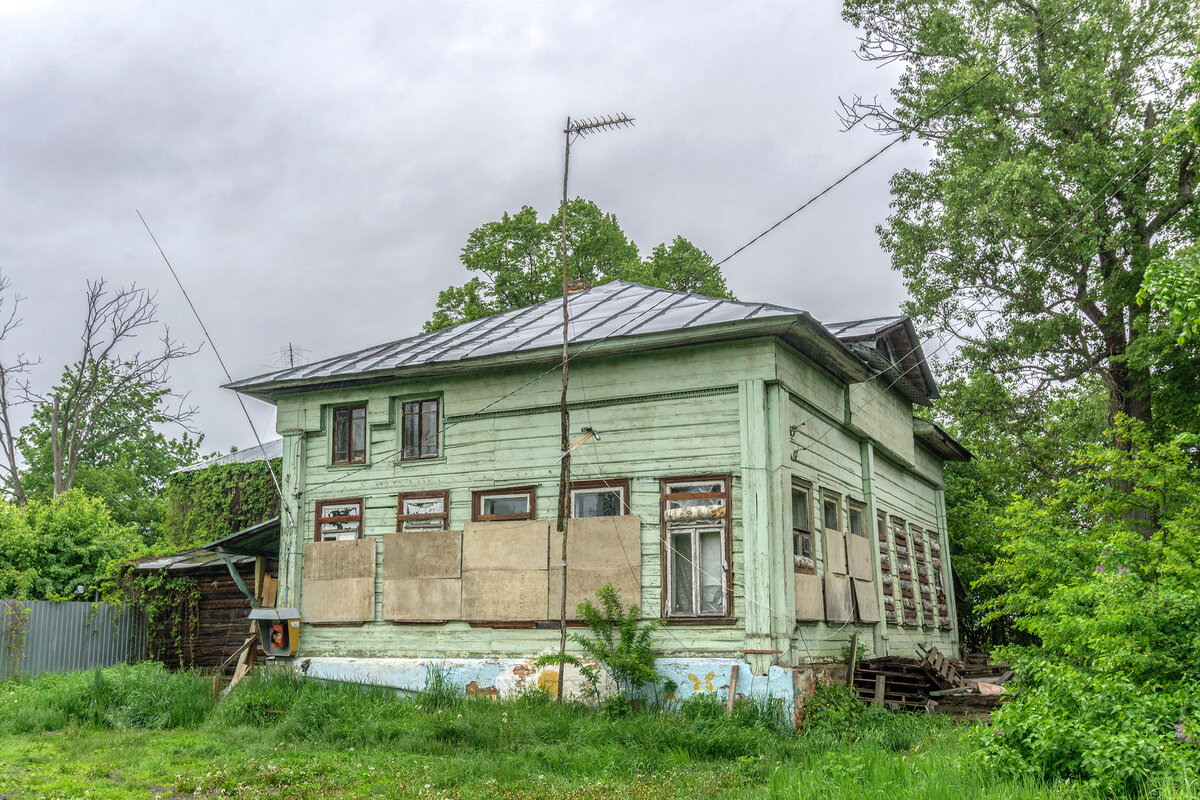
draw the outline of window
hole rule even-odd
[[[815,574],[815,560],[813,544],[811,502],[811,489],[805,485],[792,484],[792,518],[794,566],[797,571]]]
[[[861,536],[865,536],[864,516],[865,506],[850,500],[848,512],[848,520],[850,533]]]
[[[630,513],[629,506],[629,481],[625,479],[581,481],[571,483],[571,504],[570,515],[575,518],[617,516]]]
[[[841,531],[840,504],[840,496],[822,488],[822,498],[823,518],[824,528],[828,530]]]
[[[366,459],[366,405],[338,407],[333,409],[333,446],[332,463],[336,465],[343,464],[364,464]]]
[[[535,510],[535,486],[522,487],[477,491],[473,493],[472,508],[472,521],[530,520],[534,518]]]
[[[402,460],[432,458],[439,456],[439,429],[438,420],[439,402],[437,398],[403,403],[402,440]]]
[[[362,534],[362,518],[363,502],[361,498],[319,502],[317,506],[316,533],[316,541],[341,541],[359,539]]]
[[[667,590],[664,605],[665,615],[673,617],[721,617],[730,614],[731,594],[728,543],[729,478],[670,479],[662,481],[661,494]]]
[[[439,531],[448,529],[448,490],[401,493],[398,498],[397,513],[397,532]]]

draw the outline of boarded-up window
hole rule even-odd
[[[363,503],[362,498],[355,498],[319,502],[317,506],[315,540],[320,541],[342,541],[358,539],[362,536],[362,517]]]
[[[374,619],[374,603],[376,548],[374,539],[358,539],[351,541],[322,541],[306,543],[304,550],[303,579],[301,590],[301,618],[310,623],[341,623],[356,624]]]
[[[581,481],[571,483],[571,500],[570,513],[573,518],[580,518],[619,516],[629,514],[629,481],[625,479],[611,479],[613,480]]]
[[[366,405],[337,407],[333,409],[333,442],[332,463],[336,465],[345,464],[361,464],[366,462]]]
[[[792,490],[792,521],[794,566],[796,570],[810,574],[815,574],[815,555],[813,541],[812,518],[812,495],[810,486],[793,483]]]
[[[429,530],[420,535],[389,534],[383,537],[382,578],[383,597],[382,610],[384,619],[398,621],[441,621],[462,619],[461,572],[462,533],[458,531]]]
[[[673,617],[725,616],[729,614],[731,588],[728,549],[729,481],[723,478],[671,479],[662,481],[661,494],[664,544],[666,552],[666,592],[665,613]]]
[[[448,491],[444,490],[402,493],[398,496],[397,517],[397,532],[436,531],[446,530],[448,526]]]
[[[437,457],[439,453],[439,425],[438,420],[439,402],[437,399],[403,402],[402,443],[402,460]]]
[[[464,527],[462,551],[462,618],[473,621],[531,621],[544,618],[547,612],[548,586],[549,523],[544,520],[529,521],[473,522]]]
[[[501,489],[477,491],[473,493],[472,521],[499,521],[532,520],[535,515],[535,486],[526,486]]]
[[[641,519],[635,515],[607,516],[572,519],[567,542],[567,601],[568,619],[576,619],[578,605],[585,600],[596,604],[596,592],[608,583],[619,591],[622,602],[627,606],[641,604]],[[547,618],[556,619],[561,612],[562,584],[562,541],[560,536],[552,536],[550,544],[550,579]]]

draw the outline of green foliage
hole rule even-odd
[[[169,407],[170,391],[158,381],[127,375],[119,363],[95,362],[96,387],[91,394],[113,397],[91,412],[90,435],[80,442],[79,462],[74,472],[72,486],[106,499],[118,524],[136,524],[146,541],[154,539],[165,512],[162,491],[172,470],[199,460],[199,446],[203,437],[193,437],[185,431],[179,438],[168,438],[160,429],[173,420],[174,411]],[[26,465],[20,476],[27,495],[45,499],[54,495],[54,465],[51,441],[52,411],[49,401],[36,404],[30,422],[22,428],[16,444]],[[51,391],[67,396],[79,365],[66,369],[58,385]],[[60,410],[60,417],[67,418],[75,411],[68,401]]]
[[[652,645],[653,633],[662,626],[661,620],[652,620],[642,625],[640,608],[635,605],[624,610],[617,589],[608,583],[596,593],[601,605],[598,610],[589,599],[578,605],[577,614],[587,625],[592,635],[572,633],[568,638],[584,652],[583,660],[569,653],[564,656],[565,662],[576,666],[584,676],[593,699],[603,699],[605,676],[616,686],[616,694],[627,701],[642,697],[648,691],[656,692],[662,686],[670,694],[671,688],[656,669],[656,657]],[[559,663],[559,654],[542,655],[535,663],[539,666]],[[585,663],[584,659],[596,660],[598,667]]]
[[[1141,425],[1125,419],[1117,427],[1122,446],[1091,446],[1079,456],[1077,474],[1059,481],[1053,494],[1037,499],[1016,498],[999,522],[1003,539],[1002,552],[981,583],[999,591],[987,607],[990,615],[1012,617],[1016,626],[1040,639],[1042,652],[1078,668],[1103,674],[1128,676],[1142,683],[1194,680],[1200,677],[1200,552],[1200,477],[1186,439],[1154,443]]]
[[[866,57],[899,61],[904,67],[889,108],[861,105],[853,119],[916,136],[934,145],[927,168],[905,170],[892,177],[893,213],[880,235],[913,298],[907,310],[928,327],[962,333],[962,356],[970,365],[1025,381],[1069,385],[1089,374],[1102,380],[1114,410],[1151,420],[1147,367],[1130,368],[1124,357],[1139,336],[1163,323],[1135,300],[1149,265],[1194,242],[1200,230],[1200,214],[1194,213],[1195,146],[1171,135],[1197,100],[1197,83],[1185,79],[1200,27],[1200,8],[1191,0],[1123,0],[947,3],[940,0],[846,0],[844,17],[860,29]]]
[[[76,586],[97,587],[111,564],[131,557],[141,543],[135,526],[118,524],[103,501],[75,489],[50,499],[33,499],[23,508],[0,500],[0,597],[40,600],[73,598]]]
[[[1182,346],[1190,339],[1200,335],[1200,246],[1193,245],[1179,249],[1168,258],[1158,258],[1147,266],[1137,298],[1139,304],[1144,304],[1148,298],[1154,306],[1167,314],[1178,330],[1177,343]]]
[[[148,655],[152,660],[177,669],[187,669],[193,666],[198,633],[200,592],[196,579],[192,576],[173,574],[168,570],[139,570],[130,568],[123,564],[112,564],[101,587],[108,601],[132,603],[147,615]]]
[[[993,727],[979,731],[985,763],[1002,775],[1025,775],[1049,779],[1076,779],[1086,782],[1105,794],[1134,794],[1156,781],[1194,781],[1200,777],[1200,751],[1191,732],[1200,726],[1200,693],[1193,683],[1152,686],[1136,683],[1121,674],[1088,672],[1063,663],[1031,657],[1016,663],[1022,677],[1017,689],[1017,699],[1002,706],[993,718]]]
[[[217,464],[205,468],[177,473],[171,476],[166,489],[167,509],[161,537],[155,548],[161,550],[175,550],[195,547],[279,515],[279,495],[266,461]],[[271,461],[277,475],[281,469],[281,459]]]
[[[464,266],[476,275],[461,286],[450,286],[439,294],[436,311],[423,329],[427,332],[562,296],[562,267],[560,254],[561,208],[543,222],[538,220],[536,209],[525,205],[520,211],[480,226],[471,233],[461,255]],[[596,285],[620,279],[668,289],[693,291],[711,296],[733,299],[710,256],[680,236],[669,245],[659,244],[644,261],[637,246],[627,238],[614,215],[602,212],[594,203],[578,198],[568,204],[566,244],[569,275]]]
[[[212,708],[211,680],[196,673],[171,673],[151,661],[135,665],[122,665],[94,671],[43,675],[33,679],[6,684],[12,700],[0,712],[0,731],[7,733],[26,733],[59,730],[69,726],[98,726],[108,728],[160,729],[197,726],[205,720]]]

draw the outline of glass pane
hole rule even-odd
[[[848,520],[851,533],[861,536],[865,534],[863,524],[863,516],[861,510],[853,507],[849,511],[849,516]]]
[[[623,492],[619,489],[586,489],[588,490],[574,490],[572,515],[576,517],[590,517],[617,516],[622,514],[622,496]]]
[[[358,539],[359,524],[356,520],[355,522],[324,522],[321,526],[321,539],[325,541],[344,540]]]
[[[366,425],[365,416],[355,413],[351,425],[351,460],[356,461],[361,461],[365,460],[366,439]]]
[[[438,405],[438,400],[428,400],[421,403],[421,410],[423,414],[431,414],[436,416]]]
[[[840,530],[840,526],[838,516],[838,505],[836,501],[832,500],[824,500],[823,504],[824,516],[824,528],[834,530]]]
[[[414,520],[407,520],[403,522],[402,529],[405,532],[422,531],[438,531],[443,530],[443,521],[439,518],[434,519]]]
[[[720,614],[724,608],[724,588],[722,535],[719,529],[699,532],[700,548],[700,573],[701,600],[700,614]]]
[[[687,493],[718,493],[724,491],[723,482],[719,481],[713,482],[681,483],[668,484],[667,491],[670,494]]]
[[[519,495],[507,495],[485,496],[482,502],[482,514],[488,516],[494,515],[523,514],[529,513],[529,495],[523,494]]]
[[[444,512],[444,503],[441,497],[429,498],[405,500],[403,512],[404,515],[432,514],[440,514]]]
[[[886,538],[886,516],[882,513],[877,516],[877,534],[881,537]]]
[[[438,423],[435,403],[433,411],[422,413],[420,428],[421,432],[420,451],[421,456],[436,456],[438,452]]]
[[[808,492],[805,490],[793,488],[792,495],[793,528],[804,530],[811,530],[811,523],[809,517],[809,507]]]
[[[335,409],[333,420],[333,461],[342,462],[349,459],[349,427],[348,416],[345,409]]]
[[[419,455],[418,443],[420,438],[419,431],[419,414],[410,413],[410,407],[416,404],[405,404],[405,412],[403,418],[403,458],[413,458]]]
[[[673,614],[682,615],[691,615],[695,613],[693,602],[693,576],[691,552],[691,533],[671,535],[671,586],[670,609]]]
[[[360,516],[361,512],[361,507],[359,503],[344,503],[342,504],[326,504],[322,506],[320,514],[322,518]]]

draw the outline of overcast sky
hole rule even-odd
[[[0,2],[0,266],[24,298],[25,325],[0,352],[41,355],[34,382],[46,386],[77,353],[86,279],[100,277],[157,291],[161,317],[180,340],[199,345],[203,335],[137,217],[140,208],[180,275],[236,379],[277,366],[280,348],[294,342],[313,360],[416,333],[430,314],[439,289],[468,278],[458,256],[470,230],[526,203],[548,214],[560,195],[564,117],[624,112],[637,119],[636,128],[587,138],[572,151],[571,191],[613,213],[643,252],[680,234],[720,259],[881,145],[868,131],[840,132],[837,96],[887,94],[897,73],[857,61],[855,29],[841,21],[839,3],[615,2],[342,3]],[[726,279],[737,297],[797,306],[826,321],[895,313],[905,292],[873,230],[887,215],[889,177],[925,160],[920,145],[902,144],[726,266]],[[175,390],[190,392],[207,450],[249,445],[254,438],[208,347],[172,370]],[[272,408],[248,400],[264,438],[274,438]]]

